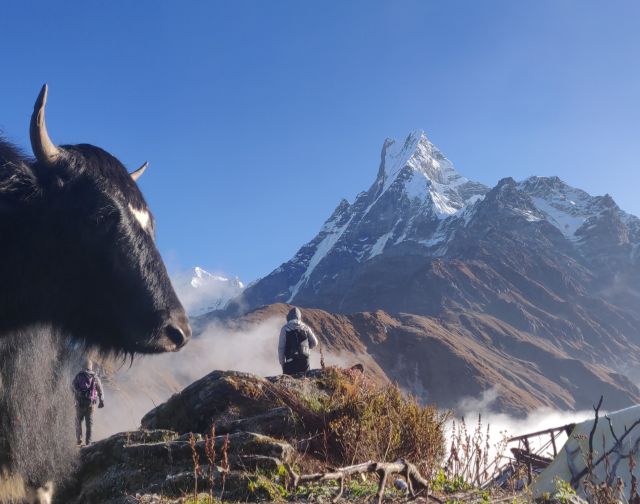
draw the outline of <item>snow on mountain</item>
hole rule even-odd
[[[395,185],[410,200],[424,201],[432,205],[436,215],[440,218],[445,218],[455,213],[471,200],[479,197],[486,189],[479,184],[470,182],[456,171],[453,165],[430,141],[422,130],[416,130],[409,135],[403,144],[391,139],[386,140],[383,148],[382,161],[377,182],[382,185],[379,196]]]
[[[470,181],[458,173],[453,165],[427,137],[422,130],[417,130],[408,135],[403,143],[389,138],[384,143],[377,178],[369,190],[358,195],[352,205],[343,200],[322,227],[317,237],[299,251],[294,260],[301,274],[291,288],[287,300],[292,300],[307,282],[318,266],[330,254],[347,255],[358,262],[363,262],[383,253],[389,247],[408,240],[431,247],[437,244],[438,229],[442,228],[444,220],[457,214],[468,205],[481,199],[488,189],[485,185]]]
[[[214,310],[223,309],[231,299],[241,294],[245,287],[238,277],[230,278],[212,274],[198,266],[189,271],[177,274],[172,279],[177,295],[190,316],[197,316]]]
[[[640,392],[618,369],[640,367],[640,291],[640,219],[623,212],[609,195],[593,196],[554,177],[534,177],[518,182],[507,176],[491,188],[464,178],[420,130],[401,142],[385,140],[377,175],[371,187],[357,195],[353,202],[341,201],[315,237],[299,249],[295,256],[252,285],[227,306],[229,314],[257,313],[278,302],[340,314],[341,322],[351,315],[364,343],[387,374],[410,391],[432,400],[443,383],[460,383],[460,377],[477,376],[464,383],[463,394],[503,381],[502,401],[510,391],[526,391],[526,397],[542,398],[548,406],[564,401],[571,409],[602,394],[636,402]],[[344,342],[345,327],[322,322],[328,337]],[[270,308],[284,312],[285,305]],[[447,396],[457,393],[445,387]]]
[[[358,194],[352,203],[342,200],[313,240],[302,246],[293,258],[253,285],[242,296],[248,307],[277,302],[301,302],[311,304],[349,289],[364,273],[382,262],[402,268],[408,257],[441,258],[464,257],[478,239],[496,230],[518,234],[519,243],[536,233],[542,233],[552,241],[560,239],[552,228],[557,229],[566,240],[563,251],[572,250],[577,259],[601,266],[614,259],[618,265],[640,257],[640,219],[621,211],[610,196],[592,196],[565,183],[556,177],[532,177],[518,183],[510,178],[503,179],[492,189],[464,177],[420,129],[408,135],[403,143],[389,138],[383,144],[377,176],[370,188]]]
[[[518,183],[518,189],[524,192],[530,196],[536,209],[543,214],[546,220],[562,232],[568,240],[578,240],[579,236],[575,233],[588,221],[596,217],[607,209],[608,205],[603,197],[594,197],[582,190],[571,187],[556,177],[541,177],[535,176]]]

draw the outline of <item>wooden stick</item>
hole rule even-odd
[[[340,481],[340,488],[338,494],[331,500],[334,504],[343,494],[346,477],[356,474],[375,473],[379,475],[379,484],[376,499],[377,504],[381,503],[386,485],[391,475],[398,474],[403,475],[407,480],[410,496],[416,497],[415,488],[419,487],[426,491],[427,500],[431,498],[438,503],[443,504],[443,501],[429,493],[429,482],[422,476],[414,465],[401,459],[392,463],[375,462],[371,461],[355,465],[334,469],[328,472],[299,475],[288,464],[285,466],[291,478],[291,485],[295,490],[300,484],[313,482],[334,481]]]

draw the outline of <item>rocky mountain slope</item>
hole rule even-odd
[[[335,313],[384,312],[395,319],[411,316],[432,321],[434,325],[415,330],[425,339],[435,338],[444,346],[448,320],[479,348],[456,352],[465,368],[508,369],[518,362],[541,376],[555,376],[564,365],[563,358],[576,359],[576,365],[597,367],[610,375],[639,366],[640,344],[640,297],[636,286],[640,276],[638,249],[640,242],[640,219],[621,210],[610,196],[592,196],[553,177],[532,177],[519,183],[506,177],[492,189],[464,178],[420,130],[409,135],[403,144],[389,139],[384,143],[378,175],[369,190],[358,195],[353,203],[342,201],[317,235],[290,260],[245,290],[239,298],[231,302],[229,312],[236,314],[273,303],[290,303]],[[390,369],[389,356],[379,355],[375,360],[389,377],[406,383],[410,391],[434,395],[427,370]],[[545,385],[538,390],[544,402],[572,407],[582,402],[574,389],[559,402]],[[397,359],[411,360],[413,347],[400,340]],[[579,377],[559,375],[550,380],[560,388]],[[630,382],[624,385],[629,403],[637,400],[637,389]],[[506,381],[519,388],[522,380],[513,374]],[[444,382],[451,383],[455,374],[444,369]],[[495,327],[510,337],[494,339]],[[541,357],[547,353],[556,357],[554,362]],[[503,358],[511,364],[494,368]],[[490,387],[487,379],[478,390]],[[477,366],[469,363],[481,355]],[[426,350],[424,340],[416,346]]]
[[[325,355],[340,356],[346,367],[361,362],[369,374],[380,382],[393,381],[425,402],[434,403],[443,408],[456,408],[464,398],[479,398],[485,390],[495,389],[495,399],[489,405],[492,409],[520,416],[530,411],[542,408],[585,410],[591,408],[593,401],[604,395],[607,409],[617,409],[640,401],[640,391],[627,377],[599,363],[587,363],[575,357],[574,352],[563,349],[561,345],[518,329],[490,314],[468,313],[459,316],[449,312],[445,317],[404,314],[391,314],[381,310],[343,315],[316,309],[304,309],[304,319],[320,337]],[[214,320],[230,329],[241,327],[247,329],[277,317],[284,319],[290,305],[274,304],[257,309],[241,317],[220,319],[220,314],[211,314],[201,319],[200,323]]]

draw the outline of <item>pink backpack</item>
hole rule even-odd
[[[87,406],[95,404],[97,401],[97,389],[94,375],[84,371],[79,373],[74,380],[75,389],[78,402],[81,406]]]

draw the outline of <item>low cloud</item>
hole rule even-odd
[[[458,418],[464,417],[468,428],[474,429],[480,416],[484,431],[489,430],[491,439],[498,441],[504,437],[508,438],[521,435],[581,422],[593,418],[593,411],[567,411],[550,408],[540,408],[530,412],[524,417],[519,418],[503,413],[497,413],[491,410],[492,403],[500,396],[500,387],[491,387],[483,392],[480,396],[475,398],[469,397],[463,398],[455,409]],[[532,449],[536,450],[544,443],[550,439],[544,436],[531,439]],[[558,449],[566,441],[567,437],[563,434],[558,440]]]
[[[264,376],[273,376],[281,373],[277,352],[279,333],[284,321],[282,317],[273,317],[259,324],[250,324],[231,330],[217,323],[212,323],[180,352],[137,358],[130,368],[128,363],[120,366],[109,380],[105,381],[106,407],[97,411],[95,417],[95,438],[100,439],[114,433],[138,428],[142,417],[149,411],[189,384],[214,370],[227,370],[242,371]],[[342,365],[347,361],[341,355],[325,355],[326,365]],[[320,353],[312,350],[311,363],[313,368],[320,368]]]
[[[284,320],[279,317],[274,317],[257,324],[248,324],[232,330],[218,323],[212,323],[180,352],[136,358],[132,365],[121,363],[109,380],[105,381],[106,407],[97,411],[95,418],[95,438],[100,439],[114,433],[138,428],[142,417],[149,411],[189,384],[214,370],[231,370],[248,372],[261,376],[273,376],[281,373],[277,352],[278,336]],[[533,411],[523,418],[518,418],[502,413],[491,412],[491,406],[500,393],[496,386],[483,392],[479,397],[462,399],[455,409],[458,418],[464,417],[468,427],[474,428],[480,414],[485,431],[489,427],[492,439],[497,440],[504,436],[509,437],[586,420],[593,415],[593,411],[563,411],[546,408]],[[325,364],[346,367],[354,363],[354,355],[331,354],[325,353]],[[311,363],[313,368],[320,368],[320,353],[312,350]]]

